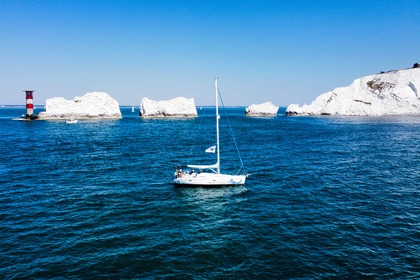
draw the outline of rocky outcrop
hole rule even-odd
[[[46,100],[45,111],[38,114],[38,118],[46,120],[57,119],[120,119],[122,116],[118,102],[105,92],[92,92],[80,97],[76,97],[72,100],[67,100],[62,97],[55,97]]]
[[[274,105],[272,102],[265,102],[267,103],[257,104],[253,104],[246,108],[245,111],[245,116],[261,117],[276,116],[278,111],[279,107]]]
[[[184,97],[178,97],[170,100],[160,101],[154,101],[147,98],[143,98],[140,105],[140,111],[139,116],[143,118],[185,118],[198,117],[197,112],[195,104],[193,98],[188,99]]]
[[[340,87],[319,96],[309,105],[304,105],[301,107],[297,104],[292,104],[287,107],[286,112],[287,115],[387,115],[410,114],[420,114],[420,68],[412,68],[367,76],[354,80],[352,84],[346,87]]]

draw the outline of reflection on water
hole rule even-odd
[[[238,195],[248,191],[248,189],[244,186],[237,186],[233,187],[211,188],[196,187],[198,188],[190,188],[176,187],[175,190],[177,196],[182,198],[189,202],[196,201],[206,200],[218,198],[223,198],[227,199],[235,195]]]

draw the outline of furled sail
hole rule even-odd
[[[190,168],[199,169],[201,170],[206,169],[213,169],[218,168],[219,164],[217,162],[216,164],[210,165],[186,165]]]

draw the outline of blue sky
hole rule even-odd
[[[35,104],[44,104],[47,98],[58,96],[70,99],[92,91],[106,91],[122,105],[139,105],[143,96],[160,101],[180,96],[194,97],[197,105],[213,105],[214,79],[217,75],[225,104],[246,106],[271,101],[278,106],[286,106],[292,103],[309,103],[319,95],[336,87],[349,85],[356,78],[388,70],[412,67],[415,62],[420,62],[420,0],[343,1],[288,1],[212,0],[134,1],[122,0],[72,1],[58,0],[38,1],[0,0],[0,104],[25,104],[23,89],[34,89]]]

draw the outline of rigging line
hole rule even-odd
[[[233,138],[234,143],[239,159],[241,163],[241,168],[240,166],[239,172],[242,168],[245,171],[244,165],[241,157],[237,143],[232,129],[228,115],[226,111],[226,108],[224,104],[223,99],[221,95],[219,88],[218,90],[218,94],[222,104],[228,124],[232,138]]]

